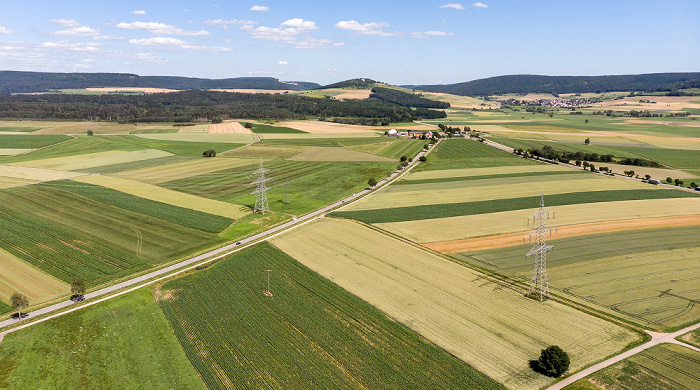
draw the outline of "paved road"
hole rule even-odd
[[[302,223],[326,214],[332,210],[355,201],[369,193],[387,185],[406,173],[418,163],[420,157],[428,152],[421,151],[404,170],[393,172],[391,176],[380,180],[374,188],[363,190],[334,203],[310,213],[252,236],[203,254],[140,276],[85,294],[85,299],[92,299],[106,295],[122,289],[137,285],[151,279],[172,274],[179,270],[183,271],[207,260],[211,261],[239,250],[254,242],[297,226]],[[26,321],[38,316],[59,311],[75,304],[72,300],[67,300],[30,312],[29,317],[25,317],[20,321]],[[0,323],[0,329],[21,322],[17,319],[11,318]],[[18,329],[15,328],[0,332],[0,342],[4,335]]]
[[[663,343],[674,343],[700,352],[700,348],[695,347],[688,344],[677,341],[675,338],[696,329],[700,328],[700,323],[699,323],[672,333],[661,333],[645,331],[652,336],[652,339],[646,343],[629,350],[577,373],[549,387],[547,390],[559,390],[570,384],[591,374],[616,363],[654,346]]]

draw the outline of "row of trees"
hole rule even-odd
[[[353,100],[339,101],[294,95],[274,94],[253,94],[190,90],[180,92],[139,95],[69,95],[65,94],[33,95],[0,95],[0,118],[54,119],[75,120],[93,119],[126,122],[188,122],[203,118],[221,119],[230,118],[247,118],[263,120],[306,119],[310,117],[323,118],[355,118],[376,119],[389,122],[402,122],[420,119],[433,119],[446,117],[446,112],[421,108],[413,109],[375,100]]]
[[[612,163],[615,162],[625,165],[630,165],[646,167],[663,167],[655,161],[638,158],[623,158],[618,161],[614,161],[614,155],[611,154],[599,155],[595,153],[587,153],[580,151],[575,152],[565,151],[558,151],[548,144],[539,149],[531,148],[524,152],[522,148],[516,150],[515,153],[519,155],[525,155],[535,157],[540,157],[556,161],[567,163],[573,160],[577,161],[604,162]]]

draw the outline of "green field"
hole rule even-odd
[[[367,223],[384,223],[443,218],[527,209],[531,209],[538,205],[537,197],[531,197],[511,198],[459,203],[446,203],[417,206],[399,207],[379,209],[347,211],[339,211],[332,214],[340,217],[358,220]],[[617,190],[578,192],[548,195],[546,201],[548,207],[577,204],[591,204],[603,202],[634,200],[682,198],[700,198],[695,194],[683,191],[650,189],[646,190]]]
[[[393,184],[399,185],[414,184],[424,184],[441,183],[457,181],[465,181],[487,179],[501,179],[517,177],[546,176],[568,174],[586,174],[586,172],[581,170],[569,170],[563,171],[552,171],[534,172],[508,173],[487,175],[475,176],[456,176],[427,179],[412,179],[411,176],[404,178]],[[433,172],[431,171],[423,171],[426,172]]]
[[[227,169],[242,167],[246,170],[251,168],[246,166],[255,166],[258,161],[248,159],[228,158],[205,158],[200,158],[161,164],[155,166],[137,167],[135,169],[125,170],[111,174],[111,176],[153,184],[157,184],[169,181],[205,174],[209,174]]]
[[[325,217],[271,239],[271,243],[306,266],[381,310],[389,316],[509,388],[518,389],[538,389],[550,383],[551,379],[535,373],[528,365],[529,360],[535,359],[546,345],[565,345],[572,362],[571,370],[575,370],[618,351],[637,338],[633,333],[605,321],[552,301],[541,303],[525,297],[523,289],[490,278],[478,272],[354,222]]]
[[[378,155],[391,158],[398,159],[403,156],[407,156],[409,159],[414,157],[424,148],[422,147],[429,142],[425,140],[415,140],[401,139],[393,142],[378,152]]]
[[[299,133],[303,134],[307,134],[306,132],[299,130],[287,127],[266,125],[262,124],[253,124],[252,131],[257,134],[282,134],[280,133],[288,134]]]
[[[692,345],[696,347],[700,348],[700,329],[695,329],[695,330],[685,334],[677,338],[680,341],[682,341]]]
[[[45,184],[106,204],[141,214],[147,215],[184,226],[212,233],[220,233],[233,222],[230,218],[172,205],[143,198],[101,186],[71,181],[58,181]]]
[[[153,134],[172,133],[178,133],[180,130],[180,128],[172,128],[156,129],[152,129],[148,128],[150,129],[141,129],[135,130],[130,132],[130,134]]]
[[[537,165],[538,163],[531,160],[522,158],[479,142],[473,140],[463,139],[449,139],[443,140],[437,144],[427,157],[427,162],[419,164],[414,170],[416,172],[454,169],[473,168],[526,165]]]
[[[128,388],[175,389],[206,389],[183,352],[166,319],[148,289],[141,289],[123,296],[41,323],[5,336],[0,348],[0,387],[15,389],[124,389]]]
[[[590,375],[566,387],[565,390],[656,390],[660,389],[667,390],[675,390],[696,389],[700,388],[700,353],[678,345],[670,344],[663,344],[652,347],[618,363]]]
[[[424,340],[369,305],[310,270],[267,243],[261,243],[209,268],[165,284],[161,292],[160,303],[188,357],[209,388],[331,388],[335,389],[378,388],[464,388],[497,389],[501,387],[465,364]],[[270,269],[270,296],[266,296],[266,269]]]
[[[657,329],[667,329],[700,320],[700,309],[692,301],[700,298],[700,265],[696,262],[700,253],[700,225],[686,227],[634,230],[556,239],[556,234],[547,241],[555,248],[547,257],[549,287],[552,292],[594,307],[627,320]],[[457,259],[527,283],[531,277],[532,265],[524,256],[534,244],[529,243],[511,247],[450,255]]]
[[[272,139],[263,138],[257,145],[292,146],[310,146],[333,147],[344,147],[361,145],[376,144],[380,140],[376,137],[357,137],[351,138],[329,137],[325,138],[321,137],[313,137],[303,136],[305,137]],[[347,136],[347,134],[333,134],[340,136],[340,135]]]
[[[268,184],[274,187],[267,193],[269,205],[271,211],[297,215],[311,211],[365,188],[369,177],[374,177],[378,180],[386,176],[386,172],[393,172],[396,166],[395,162],[319,162],[274,160],[265,163],[264,167],[272,170],[266,176],[275,179]],[[257,169],[254,167],[248,170],[238,168],[162,183],[161,186],[199,196],[247,206],[252,209],[255,203],[255,195],[251,194],[252,189],[247,185],[253,180],[247,175]],[[289,194],[290,204],[284,204],[287,190],[286,183],[289,179]]]
[[[330,147],[309,147],[309,148],[300,153],[289,158],[289,160],[298,161],[375,161],[394,162],[395,160],[377,155],[358,151],[346,148]]]
[[[185,227],[153,217],[117,208],[49,186],[31,185],[0,190],[0,226],[3,231],[0,242],[5,250],[63,281],[70,282],[73,276],[82,277],[92,286],[150,268],[157,264],[170,261],[221,242],[216,235]]]
[[[34,135],[12,134],[11,135],[5,134],[0,134],[0,148],[23,149],[36,149],[41,148],[71,139],[72,137],[65,135]]]

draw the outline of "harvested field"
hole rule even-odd
[[[238,122],[234,121],[227,121],[217,124],[210,124],[208,127],[208,133],[229,133],[244,134],[248,134],[253,133],[248,129],[247,129],[242,125]]]
[[[135,136],[146,139],[165,141],[171,141],[211,143],[230,144],[245,144],[254,142],[258,139],[252,134],[245,134],[223,133],[218,134],[210,133],[181,133],[151,134],[139,134]]]
[[[123,151],[110,151],[85,154],[70,156],[27,161],[11,164],[30,167],[61,170],[68,171],[77,171],[84,169],[143,160],[146,160],[172,156],[172,154],[161,150],[153,149],[148,149],[144,150],[134,151],[129,152]]]
[[[44,168],[37,168],[12,165],[0,165],[0,177],[22,179],[34,182],[39,182],[57,180],[67,179],[83,175],[80,173],[63,171]]]
[[[0,176],[0,188],[6,188],[25,185],[33,184],[37,183],[37,181],[18,178],[12,178],[8,177]]]
[[[0,148],[0,156],[9,156],[26,153],[27,153],[32,151],[36,149],[12,149]]]
[[[593,374],[589,375],[586,379],[582,379],[567,387],[569,390],[573,385],[577,389],[591,389],[590,385],[593,384],[592,389],[621,390],[650,390],[654,389],[679,390],[696,389],[700,388],[700,352],[694,351],[675,344],[662,344],[653,347]]]
[[[384,209],[391,208],[473,202],[500,199],[536,197],[544,193],[550,195],[594,191],[625,190],[648,190],[659,191],[661,188],[635,181],[596,175],[577,175],[566,174],[562,175],[513,177],[505,178],[418,184],[406,184],[382,189],[358,202],[354,203],[342,211]]]
[[[534,373],[528,365],[528,361],[537,357],[541,349],[550,344],[565,345],[572,362],[571,369],[575,370],[620,350],[638,338],[632,332],[552,301],[542,303],[526,298],[521,290],[489,278],[473,270],[384,235],[356,223],[325,218],[311,223],[272,239],[272,243],[308,267],[371,304],[432,342],[509,388],[518,389],[538,389],[552,382],[550,378]]]
[[[163,188],[133,180],[128,180],[119,178],[100,175],[92,175],[75,178],[73,180],[105,187],[143,198],[159,202],[221,216],[237,220],[252,212],[248,207],[196,196]]]
[[[21,260],[10,253],[0,248],[0,300],[10,304],[10,298],[14,292],[19,292],[27,296],[31,306],[63,296],[68,295],[71,290],[70,285]]]
[[[306,121],[295,121],[279,122],[274,125],[277,126],[292,128],[309,133],[320,134],[334,134],[338,133],[347,135],[348,133],[367,134],[371,135],[375,133],[384,130],[373,126],[367,126],[351,125],[329,122],[313,120],[308,120]]]
[[[533,213],[534,209],[474,215],[412,221],[375,224],[376,226],[418,243],[440,242],[464,239],[474,237],[520,232],[527,229],[527,218]],[[549,210],[556,212],[556,218],[549,221],[548,225],[554,227],[587,223],[622,220],[626,220],[634,218],[649,218],[671,216],[678,216],[700,214],[700,199],[694,198],[682,198],[678,199],[661,199],[608,202],[593,204],[582,204],[548,207]]]
[[[270,159],[287,159],[296,155],[308,149],[308,147],[302,146],[285,146],[267,145],[253,144],[219,154],[216,156],[230,158],[228,157],[241,158],[253,158],[257,159],[262,158],[265,160]]]
[[[456,388],[501,389],[502,387],[457,359],[425,341],[410,330],[386,317],[383,313],[305,267],[281,251],[266,243],[261,243],[215,264],[210,268],[167,283],[163,288],[159,302],[186,354],[209,388],[266,388],[270,387],[296,389],[405,389]],[[270,295],[266,295],[267,289],[263,277],[265,269],[271,269]]]
[[[559,166],[541,164],[539,165],[511,166],[476,168],[468,168],[458,169],[438,170],[418,172],[411,172],[407,175],[403,179],[409,181],[416,180],[435,179],[459,177],[488,176],[492,175],[509,174],[536,172],[566,172],[573,169]]]
[[[299,133],[264,133],[257,135],[264,140],[303,140],[326,139],[336,139],[359,138],[379,138],[381,134],[374,132],[347,132],[349,133],[337,132],[317,133],[307,132],[307,134]]]
[[[647,218],[590,223],[562,226],[558,227],[556,233],[549,239],[559,239],[584,235],[633,230],[656,228],[700,225],[700,215],[683,215],[683,216]],[[531,232],[527,230],[520,232],[460,240],[427,243],[423,245],[431,249],[444,254],[448,254],[523,245],[524,237]]]
[[[200,159],[182,161],[117,172],[110,174],[110,176],[140,181],[153,184],[157,184],[169,181],[205,174],[209,174],[223,170],[255,164],[255,162],[248,159],[228,158],[198,158]]]
[[[324,147],[310,147],[310,148],[289,158],[289,160],[298,161],[382,161],[391,162],[396,160],[393,159],[372,154],[360,152],[344,148]]]

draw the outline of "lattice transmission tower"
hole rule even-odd
[[[256,189],[250,194],[257,194],[254,209],[254,213],[260,211],[262,215],[269,210],[266,192],[272,188],[266,186],[266,182],[273,180],[272,178],[266,178],[265,174],[271,170],[263,167],[263,161],[261,157],[260,161],[260,165],[259,169],[249,175],[257,175],[257,179],[250,183],[249,186],[256,186]]]
[[[528,218],[528,226],[531,218],[535,225],[530,234],[524,237],[529,238],[532,243],[532,236],[536,237],[536,244],[525,256],[534,258],[532,277],[527,295],[531,297],[537,297],[541,303],[545,294],[549,299],[549,290],[546,269],[546,253],[554,247],[546,244],[545,237],[546,233],[556,230],[556,228],[552,228],[546,227],[546,222],[551,215],[554,219],[554,211],[547,211],[544,207],[544,198],[542,193],[540,207],[537,212]]]

